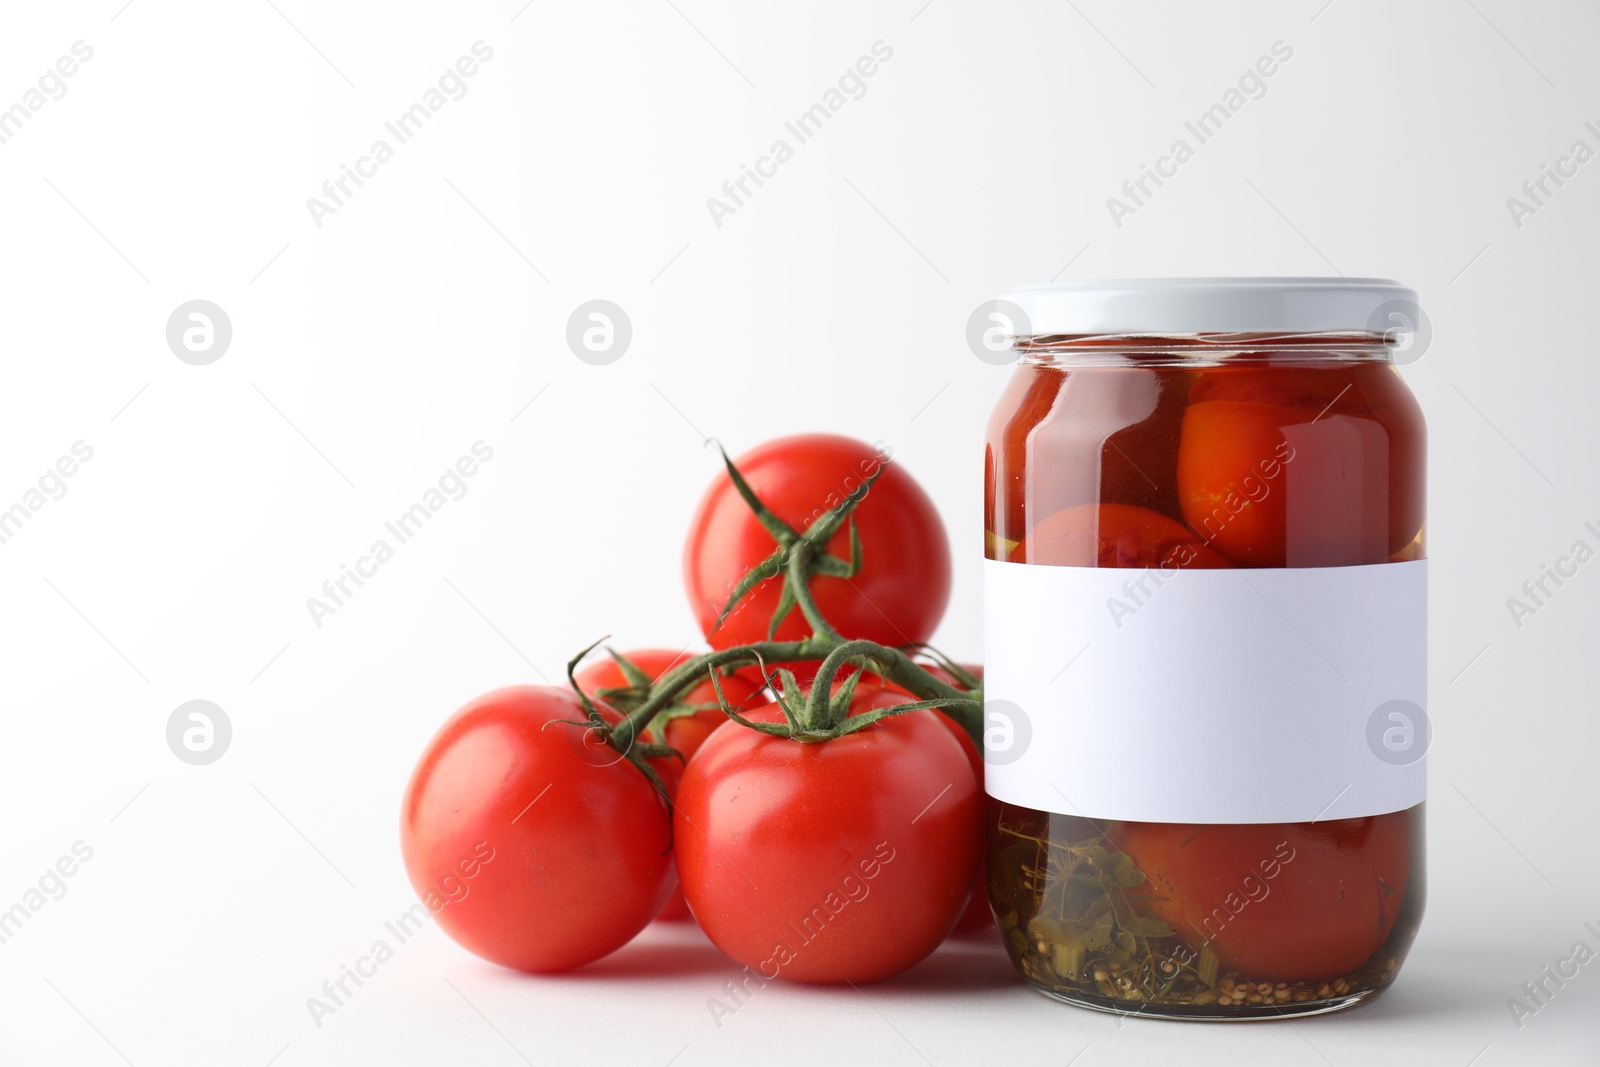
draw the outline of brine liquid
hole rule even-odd
[[[1353,1004],[1381,990],[1393,980],[1418,930],[1424,906],[1423,807],[1373,818],[1401,825],[1408,846],[1404,878],[1387,932],[1358,963],[1329,971],[1310,966],[1243,968],[1226,964],[1218,943],[1265,908],[1299,875],[1292,860],[1269,882],[1244,865],[1203,882],[1190,924],[1170,923],[1151,903],[1170,889],[1149,875],[1127,886],[1142,874],[1113,844],[1118,824],[1006,805],[991,798],[988,866],[991,902],[1009,954],[1024,979],[1045,993],[1086,1006],[1125,1012],[1205,1018],[1264,1017],[1322,1011]],[[1278,937],[1282,951],[1292,953],[1297,929],[1314,931],[1320,920],[1315,910],[1270,917],[1276,931],[1258,925],[1244,932],[1247,938]],[[1272,826],[1272,837],[1302,844],[1307,824]],[[1346,889],[1351,894],[1361,891],[1359,875]]]

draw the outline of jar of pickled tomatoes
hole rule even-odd
[[[989,423],[985,456],[985,746],[990,897],[1004,939],[1023,980],[1050,997],[1096,1009],[1187,1019],[1269,1018],[1331,1011],[1359,1004],[1391,984],[1417,931],[1424,904],[1425,691],[1424,422],[1394,358],[1418,317],[1415,293],[1389,280],[1232,278],[1107,281],[1021,288],[995,304],[993,320],[1014,335],[1017,368]]]

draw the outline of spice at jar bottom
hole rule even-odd
[[[1392,982],[1416,933],[1424,906],[1423,811],[1427,746],[1423,416],[1396,369],[1397,330],[1417,322],[1416,295],[1393,282],[1365,279],[1176,279],[1082,283],[1021,289],[1008,297],[1019,365],[990,422],[985,459],[985,738],[989,891],[1004,941],[1023,979],[1046,994],[1087,1007],[1173,1018],[1250,1019],[1333,1011],[1365,1001]]]

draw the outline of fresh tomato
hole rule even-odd
[[[1422,523],[1424,446],[1420,412],[1390,366],[1379,364],[1264,368],[1249,364],[1206,372],[1195,383],[1182,425],[1176,473],[1182,515],[1197,534],[1237,564],[1252,567],[1307,567],[1380,563],[1417,542]]]
[[[661,725],[662,742],[678,750],[687,761],[713,731],[730,720],[719,706],[715,687],[709,677],[684,692],[652,725]],[[628,689],[630,684],[621,667],[607,654],[576,672],[577,683],[591,696],[601,690]],[[621,654],[654,681],[697,654],[657,648],[626,650]],[[743,672],[736,672],[720,678],[723,697],[738,711],[763,704],[764,684]]]
[[[678,793],[674,822],[680,878],[693,915],[719,950],[765,977],[818,983],[865,982],[891,977],[927,957],[949,933],[968,901],[979,845],[979,787],[962,747],[934,714],[922,710],[891,717],[851,734],[823,742],[804,743],[734,725],[716,731],[688,766]],[[905,702],[902,694],[862,684],[853,701],[852,714]],[[770,705],[751,714],[758,721],[781,721],[781,709]]]
[[[1196,948],[1209,941],[1225,971],[1236,971],[1253,981],[1298,981],[1328,979],[1348,974],[1369,959],[1390,935],[1407,892],[1411,868],[1410,812],[1400,812],[1374,817],[1295,824],[1201,825],[1121,822],[1114,825],[1109,837],[1149,880],[1128,895],[1172,927],[1178,937]]]
[[[708,679],[688,690],[656,722],[661,723],[662,742],[680,751],[684,760],[689,759],[713,731],[729,721],[719,705],[713,683]],[[576,672],[577,683],[591,696],[602,690],[626,690],[631,685],[617,661],[608,655]],[[692,653],[648,648],[624,651],[622,655],[646,674],[653,682],[690,657]],[[738,671],[721,679],[722,696],[736,709],[745,710],[761,703],[766,686]],[[686,921],[692,918],[680,888],[676,888],[656,918],[662,921]]]
[[[842,635],[895,646],[928,640],[943,614],[951,586],[950,550],[944,526],[931,500],[913,478],[881,451],[851,438],[829,435],[806,435],[773,440],[734,460],[743,477],[774,514],[799,532],[842,502],[876,473],[883,472],[851,515],[862,547],[862,568],[851,578],[817,575],[810,586],[820,610]],[[717,620],[742,576],[772,555],[779,547],[723,472],[708,489],[692,522],[684,557],[685,586],[703,632],[715,649],[767,640],[768,626],[780,600],[781,574],[761,582],[718,627]],[[777,640],[796,641],[810,635],[810,628],[798,610],[791,610],[777,630]],[[848,521],[829,542],[827,553],[847,562],[852,557]]]
[[[401,849],[411,883],[447,934],[475,954],[504,966],[532,972],[561,971],[596,960],[629,942],[659,910],[675,886],[669,806],[648,778],[585,726],[582,703],[568,689],[546,686],[513,686],[486,693],[458,711],[430,742],[413,774],[402,802]],[[664,760],[658,770],[676,777]]]
[[[1060,510],[1040,520],[1010,552],[1010,561],[1057,566],[1162,568],[1167,569],[1210,569],[1231,567],[1229,561],[1176,521],[1154,511],[1128,505],[1112,504],[1084,504]]]

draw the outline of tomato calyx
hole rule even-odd
[[[650,674],[622,653],[608,646],[605,650],[622,674],[627,684],[623,686],[603,686],[594,690],[594,695],[620,712],[627,714],[642,705],[651,696],[653,679]],[[673,719],[692,717],[702,712],[722,710],[723,705],[718,701],[702,702],[674,701],[659,711],[642,729],[654,737],[665,739],[665,725]],[[735,668],[724,668],[713,671],[724,676],[734,672]]]
[[[630,716],[620,716],[616,722],[609,721],[602,715],[597,705],[577,682],[576,671],[579,663],[608,638],[602,638],[589,646],[568,662],[567,669],[569,684],[579,700],[586,716],[584,720],[555,720],[546,724],[576,727],[593,732],[596,737],[610,745],[644,774],[661,795],[670,803],[671,794],[657,770],[647,761],[661,758],[683,760],[681,753],[666,744],[640,740],[645,734],[645,728]]]
[[[816,574],[851,579],[862,569],[862,545],[851,514],[888,467],[881,467],[855,487],[837,506],[818,517],[802,533],[775,514],[751,487],[720,443],[716,443],[734,488],[778,546],[770,556],[746,572],[734,586],[713,627],[713,631],[723,623],[743,599],[762,583],[784,572],[787,577],[766,633],[773,638],[784,620],[797,606],[818,636],[839,636],[817,607],[810,590],[810,578]],[[842,525],[849,520],[850,560],[844,560],[826,553],[825,547]],[[801,580],[793,580],[798,571]]]
[[[864,671],[896,686],[916,699],[883,712],[900,713],[936,707],[960,724],[975,739],[981,738],[981,689],[971,674],[957,667],[957,686],[946,682],[902,650],[870,641],[815,636],[796,642],[762,642],[709,652],[687,659],[656,680],[630,694],[635,701],[647,689],[648,695],[615,723],[592,720],[587,724],[620,752],[642,759],[678,753],[666,745],[635,743],[657,717],[677,704],[680,695],[709,678],[723,713],[741,726],[810,741],[820,741],[860,730],[887,716],[875,710],[850,719],[847,714],[848,700],[841,702],[842,711],[833,707],[833,683],[843,669],[856,668],[841,681],[853,691],[858,675]],[[738,713],[722,692],[722,677],[727,673],[748,666],[761,670],[793,721],[783,724],[755,723]],[[787,668],[768,674],[767,663],[820,662],[818,673],[808,692]],[[601,642],[594,643],[569,665],[569,678],[576,664]],[[579,693],[587,708],[593,706],[586,694]]]
[[[874,657],[886,648],[870,641],[841,642],[827,654],[809,690],[801,685],[792,671],[779,667],[776,679],[769,678],[776,705],[783,711],[785,723],[750,721],[723,699],[722,711],[739,724],[762,733],[805,743],[819,743],[849,735],[890,717],[926,709],[945,708],[974,703],[972,696],[939,696],[851,714],[851,710],[863,670],[878,673]],[[840,670],[849,667],[856,667],[835,686]],[[713,687],[722,699],[721,684],[713,673]]]

